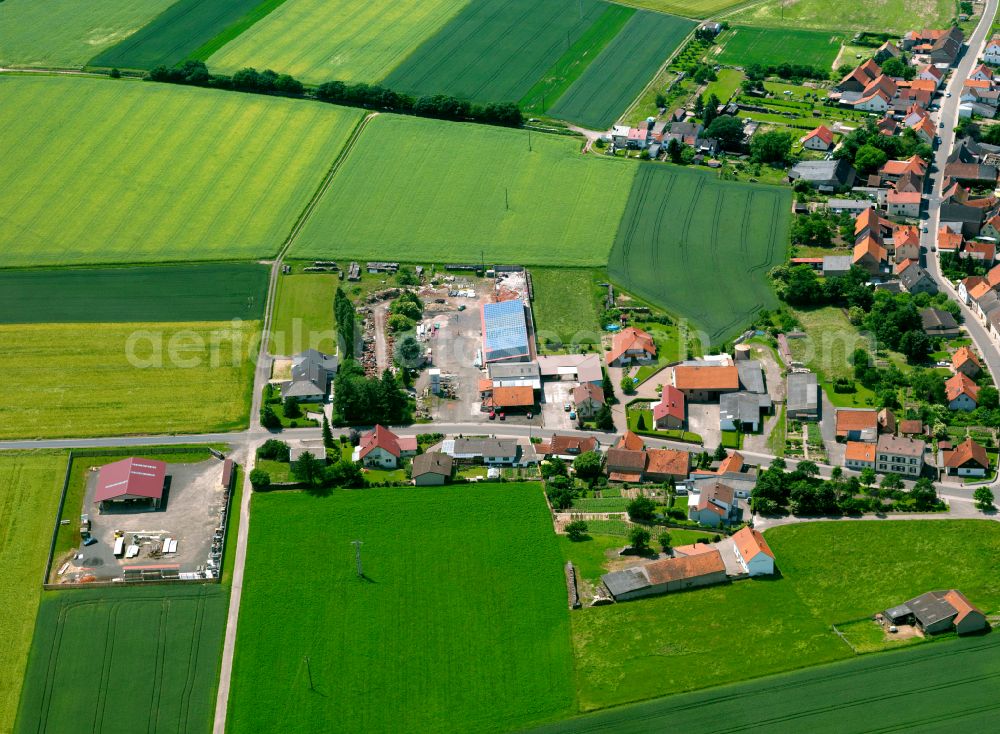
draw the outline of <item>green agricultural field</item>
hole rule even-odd
[[[482,253],[486,260],[505,263],[604,266],[637,168],[621,160],[581,155],[577,139],[481,125],[463,124],[383,114],[370,122],[292,247],[292,256],[306,258],[374,258],[405,261],[417,254],[428,262],[478,262]]]
[[[626,4],[657,11],[693,18],[706,18],[715,15],[721,11],[734,6],[743,4],[746,0],[627,0]]]
[[[985,732],[995,729],[1000,704],[994,695],[996,670],[1000,667],[1000,635],[994,634],[984,638],[957,639],[892,653],[872,655],[743,684],[728,686],[624,707],[536,729],[533,734],[576,734],[580,732],[629,732],[633,734],[702,734],[741,731],[807,731],[813,734],[866,734],[873,731],[946,731],[958,726],[967,731]]]
[[[950,0],[884,0],[878,3],[855,0],[789,0],[781,3],[767,3],[751,4],[725,15],[725,19],[733,23],[773,27],[779,27],[827,29],[832,31],[857,30],[863,31],[876,29],[882,32],[903,33],[918,25],[923,28],[947,28],[955,14],[955,4]]]
[[[268,270],[266,266],[247,263],[210,263],[199,265],[156,266],[111,268],[0,271],[0,323],[49,323],[191,321],[222,321],[228,319],[260,320],[263,316],[267,290]]]
[[[4,583],[0,584],[0,606],[5,611],[0,617],[0,638],[5,642],[4,661],[0,668],[0,731],[12,731],[33,630],[55,515],[66,469],[66,454],[62,452],[0,452],[0,566],[3,570]]]
[[[599,344],[601,336],[601,326],[599,322],[601,299],[608,291],[597,284],[606,280],[601,270],[538,268],[531,270],[534,297],[532,303],[536,332],[544,350],[557,349],[562,345]]]
[[[548,0],[542,4],[534,0],[471,0],[449,22],[422,44],[384,80],[384,85],[392,89],[418,95],[443,93],[478,102],[517,102],[560,60],[565,51],[584,35],[606,10],[608,4],[600,0]]]
[[[593,129],[603,130],[613,124],[652,78],[660,67],[694,27],[694,23],[686,19],[655,13],[637,12],[614,39],[586,69],[580,77],[548,112],[551,116],[568,120]]]
[[[640,166],[607,268],[612,279],[629,291],[654,304],[670,310],[690,320],[705,342],[716,345],[737,334],[761,308],[772,308],[777,300],[767,280],[767,270],[783,261],[788,241],[790,191],[786,188],[721,181],[714,173],[652,163]]]
[[[149,69],[160,65],[173,66],[195,55],[204,46],[220,35],[227,39],[264,17],[285,0],[180,0],[158,16],[150,23],[129,37],[91,59],[88,66],[130,69]]]
[[[928,590],[956,587],[988,614],[1000,608],[1000,586],[992,560],[1000,550],[1000,526],[989,520],[935,521],[823,522],[788,525],[768,530],[765,535],[776,556],[781,578],[770,580],[752,580],[610,606],[584,609],[571,615],[577,660],[576,667],[579,708],[583,711],[747,679],[852,657],[854,652],[830,630],[832,624],[868,616]]]
[[[60,68],[81,67],[97,53],[131,35],[172,4],[175,0],[92,0],[86,3],[75,0],[7,0],[0,4],[0,66],[27,67],[53,67]]]
[[[282,275],[278,282],[276,303],[271,324],[271,353],[276,354],[291,355],[310,348],[334,354],[337,346],[333,310],[333,298],[340,281],[336,275],[319,273],[298,274]]]
[[[739,26],[728,32],[722,50],[715,58],[719,63],[743,66],[754,64],[770,65],[785,62],[810,65],[816,67],[829,69],[838,55],[845,36],[841,32],[762,28]]]
[[[573,678],[566,593],[561,557],[539,484],[494,485],[340,491],[323,498],[300,493],[255,494],[227,727],[233,732],[395,731],[402,732],[512,730],[572,713]],[[309,550],[288,564],[289,538],[308,542]],[[365,579],[357,579],[352,541],[360,538]]]
[[[288,0],[266,18],[211,55],[207,62],[212,69],[222,72],[232,72],[246,66],[266,67],[290,74],[305,82],[318,83],[333,80],[374,83],[382,80],[425,40],[431,37],[466,5],[466,0],[424,0],[370,1]]]
[[[131,262],[237,259],[275,255],[362,114],[326,104],[136,81],[32,76],[0,77],[0,125],[5,133],[0,138],[0,211],[4,212],[4,226],[0,228],[0,267]]]
[[[0,369],[6,389],[0,392],[0,439],[202,432],[235,430],[247,426],[253,367],[251,356],[256,358],[259,339],[259,322],[225,322],[0,325]]]
[[[635,9],[620,5],[613,4],[608,6],[596,20],[561,56],[520,100],[519,105],[526,115],[534,115],[545,114],[554,104],[586,71],[590,63],[596,59],[610,42],[615,38],[636,14]]]
[[[718,71],[716,80],[708,83],[705,88],[702,96],[706,98],[711,94],[715,94],[721,101],[725,102],[729,101],[733,94],[737,92],[745,78],[743,73],[735,69],[722,68]]]
[[[213,720],[218,673],[228,602],[228,588],[217,584],[198,585],[87,589],[44,593],[40,609],[16,726],[17,733],[77,731],[210,731]]]

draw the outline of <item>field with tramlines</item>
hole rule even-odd
[[[694,27],[694,22],[672,16],[646,12],[637,12],[608,46],[590,64],[579,78],[548,112],[554,117],[569,120],[594,129],[604,129],[611,125],[637,96],[683,39]]]
[[[159,65],[173,66],[192,56],[200,56],[197,52],[221,36],[215,43],[219,43],[251,25],[285,0],[180,0],[156,17],[153,21],[125,39],[90,60],[88,66],[130,69],[149,69]]]
[[[917,25],[923,28],[947,28],[956,11],[953,0],[884,0],[874,3],[863,0],[798,0],[794,2],[746,4],[725,17],[732,23],[777,27],[830,29],[835,31],[852,30],[873,31],[902,34]]]
[[[358,111],[303,101],[138,81],[36,76],[0,77],[0,161],[0,213],[0,267],[253,258],[276,254],[362,114]]]
[[[326,0],[293,0],[284,3],[272,13],[210,56],[206,62],[214,71],[230,73],[246,66],[272,68],[280,73],[288,73],[305,82],[318,83],[334,80],[375,83],[380,81],[404,60],[418,46],[437,31],[464,6],[464,0],[377,0],[366,2],[330,2]]]
[[[540,484],[503,484],[332,492],[329,496],[282,492],[255,495],[233,675],[228,725],[231,732],[404,732],[512,730],[572,712],[573,685],[566,588],[560,554]],[[308,539],[310,550],[288,564],[289,538]],[[357,578],[351,540],[360,539],[364,578]]]
[[[791,193],[787,188],[721,181],[715,173],[641,163],[608,265],[609,276],[624,288],[650,302],[666,308],[689,320],[693,331],[700,331],[704,342],[718,344],[736,335],[759,309],[775,306],[776,298],[767,280],[767,271],[784,260],[788,239]]]
[[[207,731],[211,729],[229,590],[219,584],[117,588],[46,592],[42,599],[18,716],[17,732],[112,731]]]
[[[0,668],[0,731],[12,731],[36,615],[53,523],[66,470],[67,456],[65,452],[6,452],[0,452],[0,566],[3,570],[3,582],[0,586],[0,637],[4,642],[4,661]]]
[[[0,66],[67,67],[81,67],[97,53],[119,42],[134,33],[160,13],[172,5],[175,0],[90,0],[83,2],[68,0],[7,0],[0,4]]]
[[[229,319],[258,320],[263,317],[269,271],[266,266],[254,263],[207,263],[203,264],[106,268],[0,270],[0,324],[134,322],[222,321]]]
[[[361,258],[365,253],[389,260],[405,261],[416,253],[426,262],[478,262],[482,256],[489,261],[561,265],[605,265],[636,169],[626,161],[580,155],[578,139],[482,125],[452,123],[413,117],[382,114],[370,121],[294,244],[290,255],[299,258]]]

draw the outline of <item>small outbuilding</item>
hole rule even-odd
[[[415,485],[422,486],[442,485],[451,477],[453,466],[453,460],[451,456],[440,452],[429,452],[413,458],[411,476]]]
[[[884,616],[889,623],[895,625],[909,624],[914,625],[926,634],[936,634],[952,631],[963,634],[981,631],[989,627],[986,617],[978,608],[974,607],[960,591],[953,589],[945,591],[930,591],[884,612]]]
[[[725,564],[720,553],[713,549],[712,551],[691,556],[658,560],[647,564],[605,574],[601,579],[616,601],[623,601],[715,584],[724,583],[727,579]]]

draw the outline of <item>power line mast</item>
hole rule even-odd
[[[358,578],[363,578],[363,574],[361,556],[361,547],[364,543],[360,540],[355,540],[350,543],[355,546],[356,556],[356,570]]]

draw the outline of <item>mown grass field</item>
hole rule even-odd
[[[481,253],[488,261],[507,263],[604,266],[636,169],[622,161],[581,155],[578,140],[538,133],[529,135],[526,131],[381,114],[370,122],[292,247],[291,256],[303,258],[377,257],[388,260],[411,261],[416,253],[426,262],[479,262]]]
[[[195,54],[198,50],[221,34],[229,35],[254,23],[285,0],[179,0],[137,32],[91,59],[88,66],[130,69],[149,69],[159,65],[172,66]]]
[[[232,72],[246,66],[254,66],[291,74],[304,82],[317,83],[333,80],[374,83],[381,81],[426,39],[430,37],[464,7],[466,0],[410,0],[362,2],[330,2],[326,0],[289,0],[263,20],[211,55],[207,62],[212,69],[221,72]]]
[[[278,282],[276,302],[271,325],[271,354],[291,355],[310,348],[329,353],[336,353],[336,332],[333,314],[333,298],[340,281],[336,275],[319,273],[282,275]]]
[[[956,726],[969,731],[993,731],[1000,707],[994,695],[996,672],[1000,664],[1000,634],[983,637],[951,640],[907,650],[860,657],[847,661],[741,684],[624,707],[535,729],[533,734],[567,734],[579,732],[629,732],[633,734],[657,734],[668,731],[678,734],[718,734],[735,731],[806,731],[818,734],[866,734],[873,731],[946,731]]]
[[[568,120],[593,129],[604,130],[616,121],[656,73],[659,68],[693,28],[694,23],[686,19],[656,13],[636,12],[623,29],[586,69],[580,77],[550,110],[551,116]]]
[[[0,66],[27,67],[53,67],[62,68],[81,67],[97,53],[131,35],[171,5],[174,0],[93,0],[87,3],[74,0],[7,0],[0,4]]]
[[[770,65],[785,62],[810,65],[829,69],[838,55],[845,36],[842,32],[765,28],[757,28],[746,26],[738,26],[728,31],[721,51],[715,58],[719,63],[743,66],[754,64]]]
[[[21,733],[51,731],[207,731],[211,729],[228,599],[228,587],[209,583],[203,586],[158,586],[45,592],[41,604],[18,716],[17,731]]]
[[[5,132],[0,138],[0,208],[5,217],[0,232],[0,266],[20,266],[237,259],[275,254],[360,117],[359,111],[293,100],[136,81],[19,76],[0,78],[0,126]]]
[[[5,388],[0,394],[0,438],[82,437],[149,433],[202,432],[234,430],[247,426],[253,367],[249,354],[256,357],[259,338],[259,321],[235,323],[218,322],[0,325],[0,370]]]
[[[111,268],[0,271],[0,323],[49,323],[189,321],[220,321],[228,319],[260,320],[263,315],[267,289],[268,270],[265,265],[246,263],[210,263],[199,265],[156,266]]]
[[[597,282],[606,282],[603,272],[598,270],[579,269],[536,268],[531,270],[534,297],[532,306],[537,336],[545,351],[558,350],[562,345],[599,344],[601,336],[600,313],[601,297],[608,292],[599,286]]]
[[[855,30],[874,30],[892,33],[903,33],[918,25],[922,28],[947,28],[955,12],[955,4],[949,0],[884,0],[878,4],[860,0],[790,0],[783,3],[769,3],[753,4],[724,16],[731,23],[778,27],[829,29],[834,31]]]
[[[363,490],[316,497],[295,492],[255,495],[227,727],[233,732],[395,731],[399,732],[512,730],[570,713],[573,699],[572,663],[562,560],[539,484]],[[365,581],[356,577],[352,540],[361,539]],[[291,544],[308,539],[310,550],[288,564]]]
[[[3,570],[3,582],[0,586],[0,604],[5,612],[0,617],[0,638],[5,641],[4,662],[0,666],[0,731],[12,731],[34,626],[51,534],[66,467],[66,452],[0,452],[0,566]]]
[[[784,260],[788,239],[790,192],[787,188],[721,181],[714,173],[654,164],[641,164],[636,177],[608,265],[609,274],[615,282],[649,302],[668,309],[689,320],[694,329],[703,332],[702,341],[716,345],[738,334],[761,308],[772,308],[777,300],[767,280],[767,271]]]
[[[987,614],[1000,608],[1000,585],[992,560],[1000,549],[1000,528],[992,521],[944,521],[822,522],[781,526],[764,534],[776,556],[781,577],[773,580],[754,580],[580,611],[571,615],[576,653],[578,700],[583,711],[721,684],[853,657],[853,651],[831,631],[832,624],[870,615],[931,589],[958,588]]]
[[[548,0],[544,4],[533,0],[471,0],[452,19],[424,42],[384,80],[387,87],[417,95],[443,93],[478,102],[515,102],[523,97],[579,38],[598,20],[608,5],[602,0]]]
[[[695,18],[704,18],[714,15],[720,11],[742,3],[746,0],[629,0],[627,4],[671,14]]]

